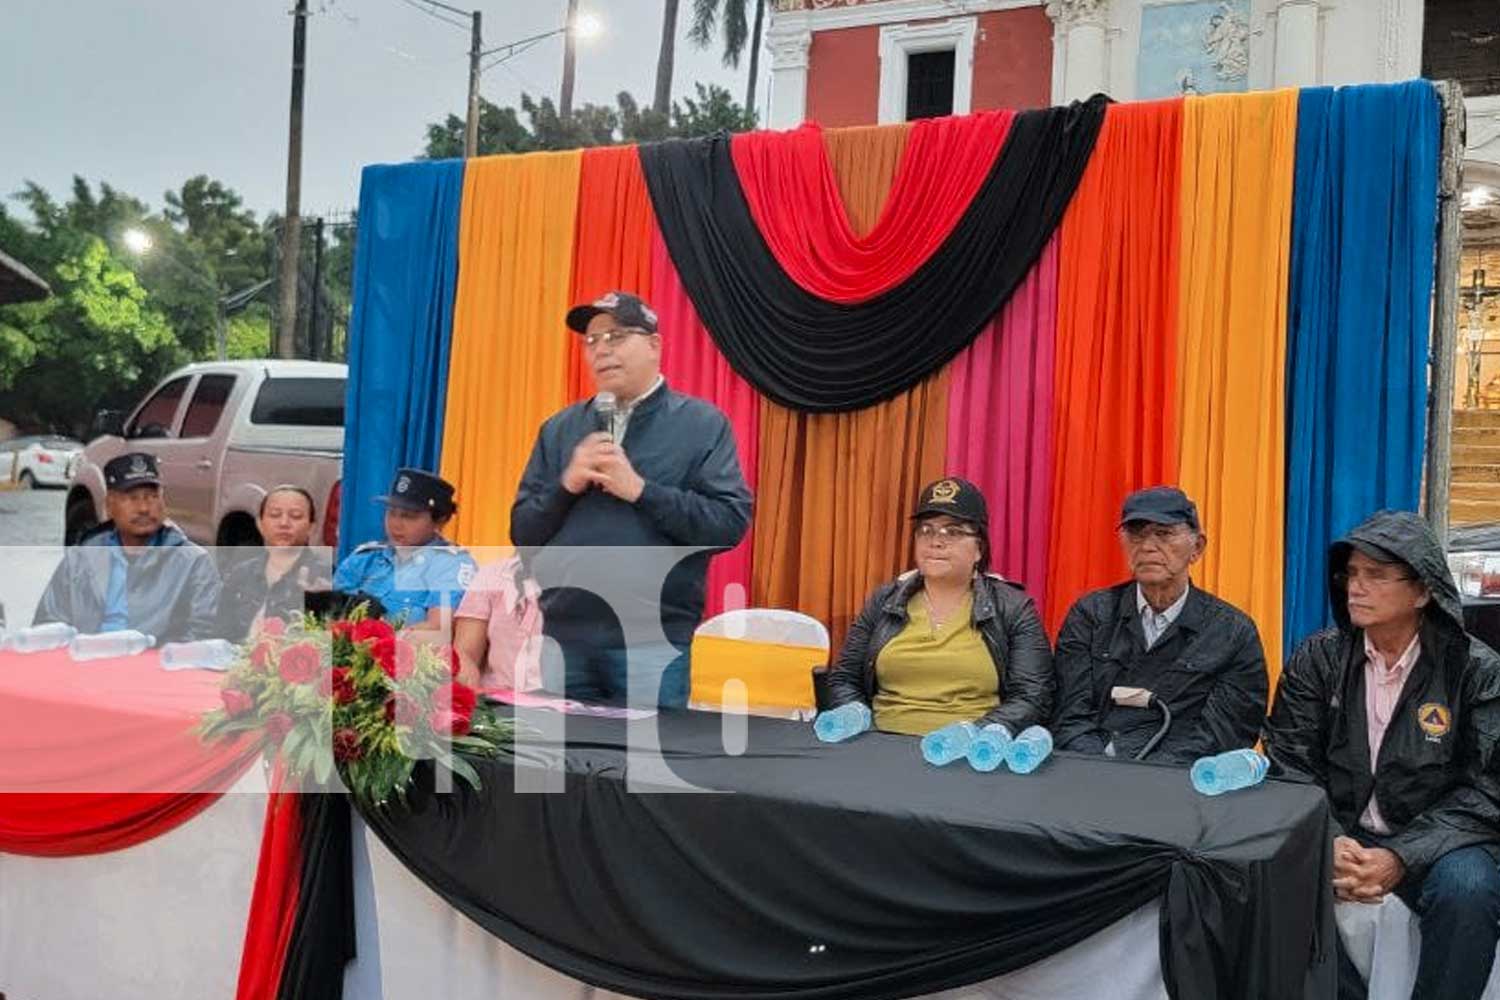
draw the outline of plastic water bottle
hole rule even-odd
[[[1005,761],[1012,738],[1007,728],[1001,723],[991,723],[982,728],[974,737],[967,752],[968,761],[974,770],[987,773],[995,770]]]
[[[1021,732],[1010,744],[1006,756],[1007,763],[1012,772],[1019,774],[1031,773],[1044,762],[1053,750],[1053,738],[1047,729],[1038,725],[1034,725]]]
[[[1213,756],[1201,758],[1194,762],[1190,771],[1190,780],[1195,790],[1204,795],[1217,795],[1258,784],[1264,779],[1269,765],[1268,760],[1251,748],[1233,750]]]
[[[814,733],[820,741],[828,743],[841,742],[866,731],[871,727],[872,715],[870,707],[862,702],[855,701],[818,714],[814,721]]]
[[[237,654],[237,646],[223,638],[189,642],[167,643],[160,650],[160,661],[162,668],[168,670],[196,668],[226,670],[232,664]]]
[[[130,656],[144,652],[154,644],[154,637],[135,630],[121,630],[102,633],[76,635],[68,645],[70,657],[75,661],[83,661]]]
[[[7,633],[5,648],[11,652],[26,653],[38,652],[62,648],[68,645],[77,633],[73,627],[64,623],[56,622],[20,629]]]
[[[937,766],[943,766],[966,756],[978,730],[972,722],[960,722],[947,725],[924,736],[920,745],[922,756],[928,763]]]

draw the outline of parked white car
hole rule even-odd
[[[84,445],[76,440],[55,435],[21,436],[0,442],[0,482],[12,483],[27,489],[40,486],[63,487],[68,484],[70,467],[74,458],[84,450]]]
[[[79,460],[65,508],[65,541],[71,545],[104,519],[103,465],[117,455],[138,450],[155,455],[163,482],[169,516],[189,538],[207,547],[261,543],[255,522],[261,500],[272,487],[288,483],[308,490],[317,502],[314,544],[336,544],[344,428],[346,365],[308,361],[262,360],[199,363],[177,370],[163,380],[123,422],[89,443]]]

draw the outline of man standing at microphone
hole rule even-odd
[[[747,530],[752,505],[727,417],[710,403],[671,390],[660,373],[661,343],[656,314],[635,295],[617,291],[568,311],[566,324],[580,336],[599,394],[556,413],[542,425],[511,511],[511,539],[521,549],[580,547],[701,546],[723,551],[737,545]],[[567,696],[596,701],[624,701],[627,691],[627,649],[617,612],[598,595],[578,587],[558,587],[542,592],[543,633],[557,641],[564,658],[563,682]],[[689,688],[688,648],[704,609],[708,551],[683,558],[661,584],[643,579],[640,600],[658,614],[673,659],[662,674],[657,702],[665,707],[685,706]],[[555,688],[558,678],[544,669],[544,684]]]

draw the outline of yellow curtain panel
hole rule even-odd
[[[1258,625],[1274,687],[1280,669],[1285,492],[1285,422],[1284,383],[1287,297],[1298,95],[1294,89],[1267,93],[1188,98],[1183,112],[1178,385],[1180,485],[1198,504],[1210,545],[1195,578],[1200,585],[1249,613]]]
[[[563,322],[570,296],[581,155],[579,151],[477,158],[466,167],[460,236],[459,267],[442,456],[442,475],[456,485],[460,512],[448,535],[461,545],[509,546],[509,514],[515,491],[541,422],[568,403],[569,332]]]

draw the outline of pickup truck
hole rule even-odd
[[[171,520],[192,540],[207,547],[261,544],[255,521],[261,500],[271,486],[290,484],[306,488],[318,502],[314,544],[335,545],[339,510],[347,368],[343,364],[280,360],[201,362],[176,370],[154,388],[124,420],[108,420],[73,465],[65,508],[64,544],[72,545],[105,518],[102,466],[116,455],[135,450],[156,456]]]

